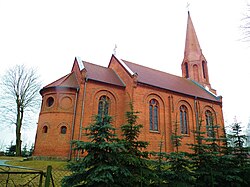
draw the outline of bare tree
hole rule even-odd
[[[6,71],[1,80],[1,92],[2,92],[0,100],[1,117],[2,123],[0,124],[8,124],[15,125],[16,133],[16,156],[21,156],[21,131],[23,124],[29,122],[32,118],[30,114],[34,113],[40,104],[39,91],[41,87],[41,84],[39,80],[39,76],[35,73],[37,72],[32,68],[28,68],[23,65],[17,65]]]
[[[243,15],[242,22],[240,27],[243,33],[243,37],[240,39],[245,42],[249,42],[250,40],[250,4],[247,4],[247,8],[245,13]]]

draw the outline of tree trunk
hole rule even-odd
[[[16,156],[21,156],[21,131],[20,133],[21,129],[19,125],[17,125],[16,130]]]
[[[21,156],[21,129],[23,116],[23,112],[19,99],[17,102],[17,112],[16,127],[16,156]]]

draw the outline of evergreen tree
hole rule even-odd
[[[220,143],[221,139],[217,137],[217,130],[218,126],[216,125],[211,124],[211,126],[207,126],[207,132],[205,132],[201,131],[202,120],[200,120],[198,125],[196,131],[193,132],[195,136],[196,142],[193,144],[188,144],[190,145],[193,152],[189,154],[189,156],[192,162],[192,169],[194,173],[194,176],[196,180],[195,185],[198,186],[219,186],[224,184],[219,184],[219,181],[222,175],[223,175],[223,171],[221,170],[220,159],[219,159],[221,154],[220,151],[221,150]]]
[[[5,155],[8,156],[15,156],[16,152],[15,153],[16,149],[16,145],[13,145],[13,141],[12,140],[10,146],[6,148],[6,150]]]
[[[165,155],[166,158],[168,166],[164,171],[164,181],[168,181],[169,186],[192,186],[194,179],[192,176],[192,172],[190,169],[190,162],[188,158],[187,157],[187,153],[185,152],[179,151],[183,137],[183,136],[178,134],[178,127],[177,118],[176,116],[176,121],[174,127],[174,132],[173,132],[171,137],[172,143],[173,146],[175,151]]]
[[[130,111],[126,112],[126,115],[127,123],[121,126],[123,140],[121,141],[124,146],[126,150],[123,154],[124,160],[123,158],[123,163],[126,168],[131,172],[132,176],[130,179],[130,183],[129,186],[147,186],[153,183],[154,183],[156,175],[153,172],[149,167],[149,165],[150,161],[148,160],[149,156],[149,153],[143,149],[146,149],[149,143],[145,141],[142,141],[138,140],[140,133],[142,127],[143,129],[143,125],[139,124],[137,124],[138,114],[139,112],[134,111],[132,102],[131,104],[130,102]]]
[[[231,146],[227,148],[230,155],[230,159],[232,160],[232,168],[237,172],[235,172],[238,179],[238,183],[236,183],[241,185],[239,186],[246,186],[250,185],[250,180],[249,178],[250,174],[249,147],[245,147],[244,145],[247,139],[247,136],[242,133],[242,128],[240,124],[241,123],[237,122],[233,123],[231,133],[227,135]]]
[[[128,181],[127,178],[131,178],[131,175],[129,171],[121,165],[121,154],[125,149],[123,145],[119,142],[114,133],[114,129],[111,124],[112,118],[107,114],[102,115],[97,115],[95,118],[94,123],[89,125],[86,129],[87,131],[86,136],[89,138],[90,142],[76,141],[72,142],[75,147],[75,150],[81,151],[87,155],[82,158],[76,162],[71,162],[67,167],[72,171],[72,175],[64,178],[63,182],[63,186],[91,186],[96,187],[127,186]]]

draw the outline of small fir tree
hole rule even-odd
[[[72,142],[75,147],[75,150],[81,151],[87,155],[82,158],[76,162],[71,162],[67,167],[72,171],[72,175],[64,178],[63,182],[63,186],[87,186],[100,187],[127,186],[127,182],[126,179],[131,176],[130,172],[125,168],[121,164],[121,153],[125,150],[123,145],[119,142],[114,131],[114,129],[111,124],[112,118],[107,114],[102,115],[104,116],[98,115],[96,116],[93,124],[90,124],[86,129],[87,131],[86,136],[89,138],[90,142],[76,141]]]

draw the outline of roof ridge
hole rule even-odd
[[[49,86],[54,84],[55,83],[61,80],[60,85],[63,81],[63,78],[65,80],[67,76],[69,76],[70,73],[67,74],[59,78],[51,83],[50,83],[47,85],[43,87],[49,87]]]
[[[156,71],[167,74],[173,76],[180,78],[184,78],[183,77],[173,74],[163,71],[148,67],[148,66],[141,65],[133,62],[122,59],[125,63],[126,62],[139,66],[140,66],[144,68],[150,69],[151,70]]]

